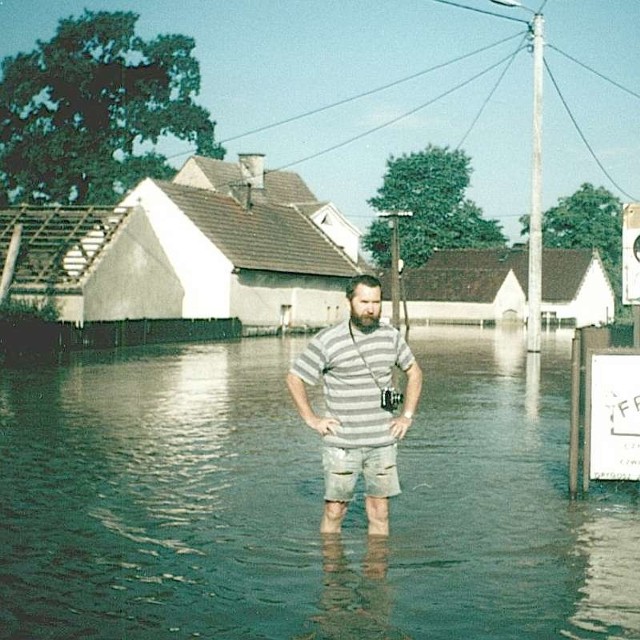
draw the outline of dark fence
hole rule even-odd
[[[242,324],[238,318],[220,319],[153,319],[127,320],[106,322],[87,322],[81,327],[69,323],[51,322],[29,317],[22,317],[18,319],[0,319],[0,355],[8,358],[52,354],[89,349],[102,349],[160,343],[184,342],[221,341],[240,339],[242,332]]]

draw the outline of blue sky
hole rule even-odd
[[[471,158],[473,173],[467,195],[481,207],[486,218],[498,220],[512,241],[521,240],[518,218],[529,211],[531,182],[532,56],[526,49],[517,54],[492,96],[488,99],[505,67],[505,63],[455,91],[455,87],[515,52],[525,28],[531,14],[522,9],[503,8],[486,0],[452,0],[453,5],[431,0],[182,0],[0,0],[0,22],[3,26],[0,58],[35,49],[37,39],[47,41],[53,36],[59,19],[91,10],[132,10],[140,15],[136,31],[147,40],[161,33],[178,33],[194,37],[203,82],[197,102],[207,108],[217,122],[217,138],[228,150],[226,159],[233,162],[241,152],[264,152],[268,169],[287,168],[300,174],[319,198],[332,201],[363,232],[376,213],[365,203],[381,187],[388,157],[422,150],[430,144],[462,148]],[[640,199],[640,48],[636,35],[640,19],[640,0],[547,0],[544,4],[546,61],[585,139],[615,184],[607,177],[584,144],[548,76],[544,77],[543,146],[543,209],[549,208],[587,182],[607,188],[624,202]],[[234,137],[415,75],[414,79],[305,118],[241,138]],[[189,149],[176,141],[161,148],[178,167],[189,157]],[[450,65],[446,63],[511,37],[506,42]],[[362,138],[306,161],[298,162],[358,136]],[[619,85],[621,89],[569,59],[568,55]],[[522,0],[526,6],[537,10],[545,0]],[[399,117],[397,121],[370,134],[364,134]],[[485,102],[480,118],[465,136]],[[421,73],[443,64],[433,72]]]

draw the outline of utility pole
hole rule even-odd
[[[533,14],[533,19],[529,26],[533,36],[533,147],[531,197],[531,210],[529,224],[528,302],[527,339],[528,352],[539,352],[541,347],[541,311],[542,289],[542,102],[543,86],[544,40],[543,36],[544,22],[543,15],[522,4],[519,0],[490,0],[495,4],[513,8],[519,8]]]
[[[534,59],[533,70],[533,143],[531,209],[529,228],[528,302],[528,323],[527,332],[529,352],[539,352],[541,348],[541,310],[542,288],[542,103],[543,81],[543,26],[544,22],[542,14],[535,13],[533,21],[533,55]]]
[[[399,330],[400,327],[400,242],[398,222],[398,218],[412,216],[412,212],[404,211],[383,211],[379,215],[390,219],[391,233],[391,287],[392,317],[391,321],[393,326]]]

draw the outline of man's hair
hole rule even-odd
[[[346,288],[346,295],[347,299],[352,300],[354,296],[356,288],[361,284],[370,288],[374,288],[377,287],[382,289],[380,280],[375,276],[367,274],[361,274],[350,279]]]

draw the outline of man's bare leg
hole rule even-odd
[[[345,502],[325,501],[324,511],[321,523],[320,531],[324,534],[339,534],[341,531],[341,525],[347,510],[347,503]]]
[[[366,510],[369,522],[368,531],[369,535],[389,536],[389,509],[388,498],[383,498],[368,496],[366,498]]]

